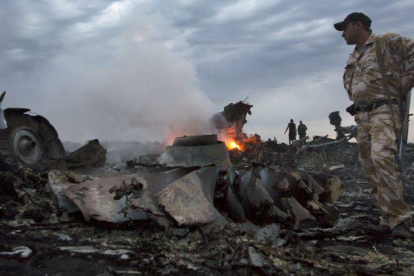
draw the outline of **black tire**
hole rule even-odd
[[[65,151],[63,146],[54,127],[43,117],[39,115],[32,116],[25,113],[29,110],[26,109],[5,109],[5,116],[8,128],[0,131],[0,156],[6,163],[13,166],[20,165],[25,167],[38,168],[51,161],[65,156]]]

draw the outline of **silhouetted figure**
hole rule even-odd
[[[307,128],[306,124],[305,126],[301,120],[299,125],[298,126],[298,130],[299,138],[301,141],[304,137],[305,139]]]
[[[295,123],[294,122],[292,118],[290,121],[290,122],[287,127],[284,133],[285,135],[288,130],[289,130],[289,145],[291,145],[296,139],[297,132]]]

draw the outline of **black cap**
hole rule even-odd
[[[351,22],[355,22],[360,21],[362,24],[368,26],[366,27],[371,27],[372,20],[369,17],[362,13],[356,12],[349,14],[344,20],[344,21],[334,24],[334,28],[339,31],[343,31],[347,23]]]

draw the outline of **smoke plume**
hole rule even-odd
[[[81,141],[96,138],[104,140],[139,140],[143,141],[166,140],[171,141],[171,136],[201,134],[209,131],[208,120],[212,113],[212,103],[198,87],[198,81],[188,48],[180,33],[154,11],[146,10],[145,5],[136,1],[118,1],[93,17],[81,22],[73,22],[62,30],[58,37],[53,39],[54,43],[61,42],[41,63],[35,64],[21,76],[14,80],[14,89],[7,96],[24,99],[14,102],[16,106],[27,107],[48,118],[58,131],[62,140]],[[31,96],[27,97],[21,94],[30,92]]]

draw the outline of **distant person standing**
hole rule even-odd
[[[289,145],[291,145],[296,139],[297,132],[295,123],[294,122],[292,118],[290,121],[290,122],[287,127],[284,133],[285,135],[288,130],[289,130]]]
[[[300,121],[300,124],[298,126],[298,130],[299,138],[300,140],[304,138],[305,138],[307,129],[307,126],[302,123],[304,122]]]

